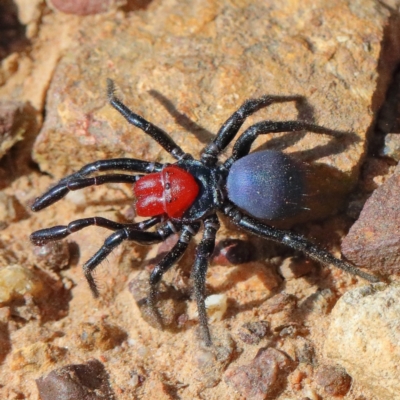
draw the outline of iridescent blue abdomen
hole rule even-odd
[[[304,202],[305,182],[305,173],[301,164],[283,153],[275,151],[266,150],[252,153],[240,159],[233,164],[229,172],[227,180],[227,190],[229,199],[240,208],[256,218],[272,220],[283,219],[297,214],[302,211],[302,207]]]

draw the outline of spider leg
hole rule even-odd
[[[230,205],[224,209],[224,214],[231,218],[231,221],[239,227],[258,236],[283,244],[291,248],[302,252],[309,257],[325,265],[333,265],[353,275],[359,276],[368,281],[373,283],[381,281],[377,277],[364,272],[343,260],[338,259],[328,252],[319,248],[301,235],[288,231],[282,230],[272,227],[243,214],[233,206]]]
[[[217,215],[213,214],[204,220],[204,231],[202,239],[197,248],[194,266],[193,267],[192,276],[194,288],[194,293],[197,305],[199,318],[200,328],[206,345],[211,347],[212,341],[208,325],[206,308],[205,303],[205,293],[206,275],[210,258],[214,250],[216,234],[220,226]]]
[[[30,209],[35,212],[43,209],[65,197],[69,192],[81,189],[86,187],[105,184],[108,183],[134,183],[144,175],[107,174],[89,178],[73,177],[67,180],[63,180],[35,200]]]
[[[150,279],[150,291],[147,303],[152,314],[156,316],[157,320],[162,324],[161,318],[155,306],[157,300],[159,284],[165,272],[167,272],[182,256],[186,250],[192,237],[196,235],[200,227],[200,223],[197,222],[192,224],[183,226],[180,236],[178,241],[167,255],[156,265],[151,274]]]
[[[142,222],[134,224],[124,224],[115,222],[102,217],[95,216],[94,217],[75,220],[66,225],[60,225],[36,231],[31,234],[30,239],[33,244],[40,246],[50,242],[60,240],[70,235],[71,234],[89,226],[98,226],[115,231],[120,230],[128,226],[135,227],[141,230],[146,230],[153,226],[161,221],[162,216],[157,216]]]
[[[259,110],[272,104],[293,101],[299,101],[304,98],[301,96],[272,96],[266,95],[256,99],[248,99],[240,106],[238,110],[234,112],[222,126],[213,141],[207,145],[203,151],[201,158],[208,165],[213,165],[216,163],[218,155],[225,149],[234,138],[237,133],[246,119],[248,117]]]
[[[141,160],[130,158],[118,158],[114,159],[99,160],[83,166],[79,171],[65,177],[59,181],[59,184],[67,182],[72,179],[77,178],[82,178],[92,174],[96,172],[101,172],[114,170],[134,172],[139,172],[146,173],[157,172],[161,171],[164,166],[163,164],[154,162],[149,162]]]
[[[234,162],[248,154],[250,151],[251,146],[257,137],[262,134],[285,132],[293,132],[306,131],[323,134],[332,135],[337,135],[342,132],[335,131],[325,127],[300,121],[262,121],[251,126],[239,136],[232,150],[232,156],[227,159],[224,164],[224,168],[229,168]]]
[[[191,158],[191,156],[183,151],[166,132],[149,122],[145,119],[132,111],[119,99],[115,96],[115,87],[114,83],[111,79],[107,79],[107,93],[110,104],[131,124],[137,127],[153,138],[155,140],[176,159],[178,160],[186,158]]]
[[[139,227],[140,224],[126,224],[123,228],[118,230],[105,239],[103,246],[85,263],[83,267],[84,273],[94,297],[99,297],[99,292],[92,273],[95,268],[117,247],[125,240],[132,241],[142,245],[149,245],[163,241],[169,236],[173,234],[176,230],[172,225],[167,223],[154,232],[149,232],[143,231],[144,228]]]

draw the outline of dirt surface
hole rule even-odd
[[[135,214],[131,186],[126,184],[108,184],[69,193],[63,200],[35,214],[29,209],[34,199],[67,174],[96,159],[130,157],[159,162],[172,162],[171,156],[141,131],[131,126],[107,103],[106,78],[115,80],[118,95],[130,108],[167,132],[183,149],[197,157],[229,116],[247,99],[263,95],[292,96],[287,102],[275,104],[249,118],[243,129],[260,120],[300,120],[330,128],[330,133],[290,132],[258,138],[252,150],[273,149],[286,152],[308,167],[308,209],[301,216],[277,225],[295,230],[340,258],[340,244],[373,190],[386,182],[396,166],[396,157],[383,150],[385,144],[396,148],[396,139],[374,139],[392,132],[382,131],[385,115],[396,119],[396,105],[379,114],[400,56],[400,25],[394,2],[305,0],[276,2],[160,0],[146,1],[73,2],[9,0],[0,4],[0,241],[0,399],[53,399],[56,392],[60,399],[336,399],[393,399],[400,382],[395,370],[400,353],[394,321],[400,320],[397,308],[386,309],[400,296],[395,286],[363,289],[367,282],[331,267],[323,267],[286,249],[234,229],[227,219],[222,217],[216,250],[207,275],[207,299],[213,346],[206,348],[201,338],[190,276],[196,246],[193,242],[178,264],[164,275],[158,304],[165,324],[162,330],[146,308],[149,273],[174,244],[177,238],[149,247],[124,242],[97,268],[95,276],[101,292],[99,300],[92,297],[81,267],[98,250],[110,232],[94,227],[81,230],[61,241],[39,247],[29,243],[30,232],[96,215],[122,223],[132,221]],[[365,359],[356,356],[370,338],[377,337],[389,369],[374,361],[374,347]],[[368,320],[375,315],[390,316],[381,319],[368,331]],[[379,265],[361,265],[375,273],[381,271]],[[347,346],[337,348],[342,334]],[[357,335],[357,322],[362,327],[361,340]],[[367,384],[376,375],[380,379],[372,385]]]

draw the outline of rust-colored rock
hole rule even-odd
[[[225,374],[225,379],[228,384],[234,386],[246,399],[259,400],[272,398],[278,394],[284,387],[287,376],[294,366],[293,361],[283,353],[273,348],[269,348],[260,350],[255,358],[250,364],[229,369]]]
[[[324,365],[319,367],[316,373],[315,378],[317,384],[321,386],[327,394],[335,396],[342,396],[346,395],[350,388],[352,380],[351,378],[343,369],[331,366],[326,366]]]
[[[351,261],[356,265],[367,266],[384,274],[388,274],[400,271],[400,204],[399,200],[400,196],[400,166],[397,166],[393,176],[378,188],[366,202],[359,218],[352,227],[342,243],[342,253]]]

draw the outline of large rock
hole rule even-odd
[[[358,288],[346,293],[335,306],[332,312],[330,325],[325,344],[325,355],[344,367],[348,373],[357,382],[370,389],[379,400],[400,400],[400,379],[398,371],[400,360],[400,289],[398,285],[386,287],[381,284],[371,286]]]
[[[384,274],[389,274],[400,271],[400,206],[399,202],[400,190],[400,166],[397,166],[393,175],[373,193],[366,203],[358,219],[352,227],[342,243],[342,253],[356,265],[366,265]]]
[[[185,149],[196,156],[224,122],[246,99],[266,94],[299,96],[298,100],[272,106],[258,113],[250,122],[262,119],[283,120],[303,119],[345,133],[337,137],[307,133],[286,133],[274,138],[260,137],[252,148],[268,147],[287,151],[299,159],[311,163],[308,203],[313,217],[320,217],[336,209],[343,197],[354,185],[365,149],[366,133],[373,120],[373,112],[382,100],[381,84],[378,91],[378,63],[388,12],[373,1],[338,1],[333,5],[325,0],[265,3],[198,1],[177,2],[170,1],[152,2],[145,12],[130,15],[126,18],[115,18],[94,24],[91,20],[83,20],[75,40],[76,45],[62,60],[57,69],[48,95],[46,121],[34,149],[34,155],[41,168],[58,178],[93,160],[120,156],[170,162],[171,157],[141,131],[129,125],[107,104],[106,77],[114,79],[121,90],[119,94],[131,109],[165,130]],[[393,59],[380,74],[382,84],[394,64]]]

